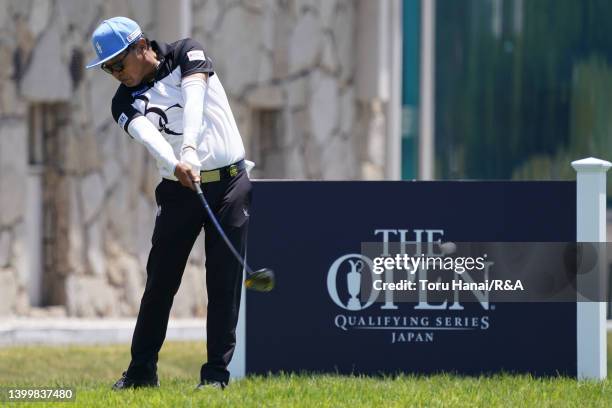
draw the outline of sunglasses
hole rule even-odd
[[[123,56],[117,61],[111,64],[109,64],[103,63],[101,66],[102,70],[112,75],[115,72],[119,73],[120,72],[124,69],[124,62],[123,62],[128,55],[134,47],[131,44],[124,52]]]

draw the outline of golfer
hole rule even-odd
[[[158,354],[164,341],[171,307],[192,247],[203,225],[205,229],[206,281],[208,294],[207,343],[208,361],[201,367],[199,387],[225,388],[229,380],[228,366],[234,351],[242,281],[242,267],[229,250],[205,213],[194,189],[194,183],[199,183],[221,225],[232,243],[244,256],[249,216],[251,185],[245,169],[245,150],[223,86],[214,71],[212,61],[200,44],[188,38],[169,44],[147,39],[136,22],[124,17],[115,17],[102,22],[92,34],[92,43],[97,56],[86,68],[99,67],[120,82],[112,102],[112,117],[130,137],[143,144],[155,159],[162,179],[155,192],[158,208],[147,267],[147,278],[131,346],[131,361],[127,370],[113,386],[115,390],[158,385],[157,368]]]

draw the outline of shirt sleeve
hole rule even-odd
[[[182,94],[185,105],[183,112],[183,142],[182,149],[189,146],[195,150],[197,145],[197,140],[203,120],[204,105],[205,83],[203,79],[191,77],[182,79],[181,88]]]
[[[142,115],[131,103],[131,101],[122,96],[120,91],[115,96],[112,101],[111,109],[112,115],[114,119],[125,132],[133,138],[134,136],[128,132],[128,127],[131,121]]]
[[[181,69],[182,78],[196,73],[208,73],[212,75],[214,73],[212,61],[209,56],[205,52],[203,46],[193,39],[188,38],[183,41],[182,45],[178,49],[178,63]]]
[[[128,133],[136,140],[145,146],[149,152],[163,168],[167,174],[173,174],[178,161],[171,146],[168,142],[148,119],[144,117],[136,117],[130,124]]]

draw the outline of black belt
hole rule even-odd
[[[240,161],[230,165],[220,168],[212,170],[201,171],[200,174],[201,183],[207,183],[219,181],[221,180],[235,177],[240,171],[245,169],[246,165],[244,160],[240,160]]]

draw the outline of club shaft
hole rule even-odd
[[[225,233],[211,209],[204,195],[199,183],[194,183],[195,188],[198,195],[202,204],[206,210],[208,214],[219,234],[221,236],[232,253],[245,269],[250,276],[253,272],[246,262],[231,242]]]

